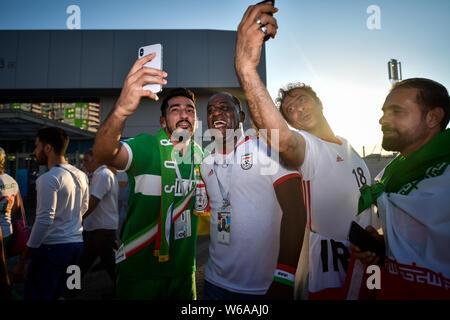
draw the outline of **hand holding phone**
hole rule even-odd
[[[263,1],[262,1],[258,3],[257,4],[257,5],[266,3],[267,2],[271,2],[274,7],[275,5],[275,0],[265,0]],[[269,15],[273,16],[273,14],[271,13],[266,13]]]
[[[360,225],[353,221],[352,221],[350,229],[348,236],[348,240],[353,244],[359,247],[362,252],[368,251],[373,252],[379,257],[379,263],[382,264],[385,256],[385,246],[373,237],[364,229]]]
[[[150,45],[139,48],[138,53],[138,57],[139,59],[145,56],[149,55],[156,52],[156,56],[152,60],[145,64],[143,65],[146,67],[154,68],[155,69],[162,70],[163,59],[162,56],[162,45],[160,44],[153,44],[155,45]],[[156,94],[162,90],[162,85],[160,84],[148,84],[143,86],[143,89],[151,91]]]
[[[272,3],[272,6],[275,6],[275,0],[266,0],[262,1],[258,3],[257,4],[257,5],[262,4],[264,4],[270,2]],[[266,35],[264,38],[264,41],[266,41],[270,39],[270,35]],[[273,16],[273,14],[269,12],[270,13],[265,13],[271,16]],[[261,25],[261,28],[267,26],[265,25]]]

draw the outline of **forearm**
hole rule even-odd
[[[27,246],[31,248],[39,248],[40,246],[43,242],[48,233],[50,227],[53,222],[53,220],[49,221],[43,221],[38,220],[38,217],[36,217],[36,221],[34,222],[33,227],[31,231],[30,237],[27,243]]]
[[[301,190],[301,184],[300,179],[294,178],[296,179],[290,179],[279,185],[275,189],[278,201],[283,212],[280,229],[280,248],[279,252],[278,263],[290,266],[296,269],[300,255],[303,242],[306,223],[306,210],[303,202],[303,198]]]
[[[57,180],[52,176],[42,176],[37,182],[36,187],[37,195],[36,216],[27,245],[28,247],[37,248],[41,245],[48,233],[49,228],[53,224],[56,212],[57,202],[57,193],[59,189]]]
[[[83,218],[84,221],[97,207],[100,201],[100,199],[96,197],[91,195],[90,199],[89,200],[89,205],[88,209],[84,214],[82,218]]]
[[[98,131],[96,135],[95,142],[93,148],[93,152],[96,159],[100,162],[108,165],[112,165],[115,158],[118,154],[121,146],[120,140],[127,116],[121,111],[117,104],[105,121],[101,126]]]
[[[284,213],[281,223],[280,242],[280,247],[278,259],[278,264],[282,264],[290,266],[296,268],[299,260],[300,255],[303,242],[306,223],[301,218],[299,212],[294,213]],[[287,219],[288,214],[293,218]]]
[[[236,63],[236,70],[238,78],[247,98],[249,110],[253,121],[258,129],[267,129],[267,138],[271,147],[275,147],[282,153],[293,147],[294,139],[291,131],[273,102],[269,94],[256,69],[244,69],[239,67],[239,63]],[[272,130],[276,130],[278,133],[278,147],[277,145],[277,141],[272,141]]]
[[[84,214],[82,217],[83,221],[95,210],[93,208],[89,208]]]
[[[25,247],[21,255],[20,260],[20,261],[24,263],[28,263],[29,261],[35,253],[36,252],[38,248],[33,248],[26,246]]]

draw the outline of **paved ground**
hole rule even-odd
[[[82,292],[77,296],[72,299],[77,300],[107,300],[111,299],[110,293],[112,290],[112,282],[105,270],[96,270],[95,265],[89,270],[82,282]],[[209,235],[207,236],[202,236],[198,238],[197,249],[197,270],[196,274],[197,292],[197,296],[198,300],[201,300],[203,296],[203,290],[204,270],[208,258],[209,242]],[[17,263],[18,257],[8,259],[8,269],[11,273]],[[14,284],[14,289],[21,297],[23,294],[24,284]]]

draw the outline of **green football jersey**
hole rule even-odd
[[[122,241],[125,241],[146,227],[159,220],[161,203],[161,172],[160,155],[157,137],[146,134],[142,134],[125,142],[130,155],[130,163],[127,172],[130,189],[127,216]],[[190,222],[190,236],[175,240],[174,234],[175,224],[171,224],[169,260],[165,262],[159,262],[158,257],[154,255],[155,241],[132,256],[118,264],[118,277],[125,277],[129,279],[148,279],[160,277],[172,277],[195,272],[196,241],[198,218],[193,212],[194,204],[193,198],[188,206]],[[191,172],[191,164],[182,162],[179,166],[181,175],[185,182],[189,180]],[[182,198],[178,181],[173,182],[176,202]]]

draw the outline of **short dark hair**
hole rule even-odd
[[[282,104],[286,96],[291,94],[292,91],[296,89],[301,89],[309,93],[315,101],[317,103],[321,105],[319,106],[323,106],[321,101],[314,90],[313,90],[311,86],[308,85],[301,82],[296,82],[294,83],[288,83],[284,88],[280,88],[275,103],[281,113],[285,119],[287,119],[281,107]]]
[[[165,95],[161,105],[161,112],[162,116],[166,116],[167,106],[168,108],[168,102],[171,98],[179,96],[182,96],[192,100],[194,103],[194,107],[195,105],[195,97],[194,93],[190,90],[186,88],[174,88],[176,89],[172,89]]]
[[[208,100],[207,105],[209,105],[210,101],[215,97],[218,95],[224,95],[228,96],[233,104],[237,109],[238,112],[243,112],[242,104],[239,98],[228,92],[224,91],[213,94]]]
[[[449,121],[450,106],[450,102],[448,92],[446,88],[441,84],[435,81],[429,79],[423,78],[410,78],[394,84],[390,92],[392,92],[397,89],[406,88],[418,89],[418,93],[416,99],[418,104],[421,106],[423,115],[427,112],[438,107],[442,108],[444,112],[444,116],[440,124],[441,132],[445,130]]]
[[[42,142],[50,145],[53,147],[55,154],[60,155],[60,156],[64,155],[68,146],[69,142],[69,138],[67,134],[63,129],[54,127],[47,127],[39,130],[37,134],[37,138]]]

